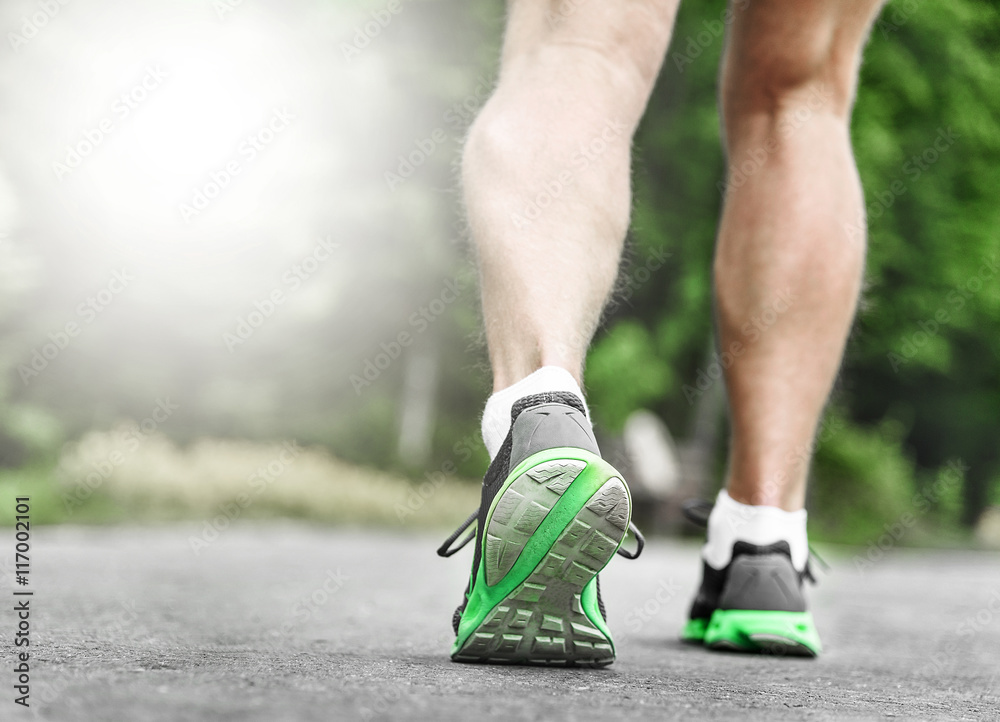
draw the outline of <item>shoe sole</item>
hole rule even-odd
[[[551,450],[534,455],[519,467],[497,495],[487,519],[479,584],[509,586],[511,577],[526,576],[494,605],[472,632],[456,643],[451,659],[462,662],[574,666],[606,666],[615,660],[614,646],[603,619],[597,619],[593,580],[612,558],[625,537],[632,507],[627,485],[616,471],[599,457],[579,450],[578,458],[552,457]],[[538,555],[538,541],[543,543],[541,559],[532,568],[529,561]],[[550,545],[543,542],[554,537]]]
[[[682,631],[680,637],[681,641],[692,644],[703,645],[708,624],[708,620],[699,618],[697,619],[689,619]]]
[[[711,649],[788,656],[815,657],[823,650],[811,613],[763,610],[716,610],[704,631],[703,643]],[[688,637],[685,641],[694,641],[693,637]]]

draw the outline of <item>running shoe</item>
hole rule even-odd
[[[816,583],[808,560],[801,573],[793,567],[789,543],[783,540],[767,546],[738,541],[733,545],[731,561],[724,569],[715,569],[703,560],[702,583],[692,605],[687,622],[681,634],[682,640],[721,650],[813,657],[821,653],[821,643],[811,614],[808,610],[803,589],[805,580]],[[684,504],[685,517],[701,526],[706,526],[711,504],[698,501]]]
[[[453,661],[574,666],[603,666],[614,662],[615,649],[607,624],[597,576],[616,553],[631,559],[639,556],[644,542],[631,522],[631,499],[622,475],[601,457],[581,400],[572,393],[535,394],[518,400],[512,408],[512,427],[484,477],[481,506],[443,543],[437,554],[449,557],[474,539],[475,548],[471,574],[463,600],[452,618],[456,637],[450,653]],[[635,554],[620,548],[630,527],[637,538]],[[476,527],[455,547],[455,542],[473,523]]]

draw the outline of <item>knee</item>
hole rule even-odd
[[[531,146],[537,143],[537,133],[532,133],[528,119],[521,114],[511,112],[502,99],[494,95],[484,106],[469,128],[464,143],[462,155],[463,175],[468,180],[474,168],[477,175],[504,174],[523,165],[523,157],[537,150]]]
[[[612,2],[600,2],[596,0],[549,0],[546,4],[533,0],[519,0],[525,4],[547,5],[546,18],[542,23],[535,14],[529,27],[509,26],[504,55],[504,73],[535,67],[567,67],[570,73],[593,92],[606,89],[627,104],[635,98],[641,109],[659,73],[670,37],[679,0],[616,0]]]
[[[857,53],[843,51],[831,38],[800,38],[795,42],[770,42],[750,43],[728,54],[723,72],[721,94],[723,117],[727,133],[737,132],[749,122],[758,122],[763,118],[768,126],[789,122],[798,122],[819,113],[847,121],[853,102],[858,61]]]
[[[474,174],[486,178],[500,176],[523,184],[537,179],[537,172],[545,169],[556,178],[565,174],[572,178],[571,185],[585,185],[593,180],[591,170],[602,178],[604,173],[628,173],[631,143],[637,118],[620,104],[595,101],[589,104],[567,108],[565,100],[538,99],[534,92],[527,92],[515,82],[503,81],[469,128],[463,148],[463,175],[467,178]]]
[[[624,82],[632,82],[643,96],[648,94],[656,80],[669,42],[676,12],[677,3],[672,0],[619,0],[604,5],[602,12],[594,14],[589,25],[581,28],[567,28],[568,33],[562,34],[557,29],[549,38],[554,42],[578,43],[595,51],[595,59],[611,69]]]

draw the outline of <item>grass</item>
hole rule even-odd
[[[428,528],[447,527],[464,519],[479,503],[478,485],[439,475],[435,481],[416,483],[397,475],[345,463],[321,449],[297,446],[294,442],[270,443],[205,439],[182,448],[159,434],[140,436],[123,428],[107,432],[92,432],[65,448],[56,462],[0,472],[0,525],[13,524],[15,496],[31,496],[31,518],[36,524],[87,523],[189,519],[294,517],[341,524]]]

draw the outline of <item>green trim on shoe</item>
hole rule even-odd
[[[820,639],[810,612],[773,611],[769,610],[715,610],[704,634],[704,643],[711,648],[735,651],[757,652],[782,655],[816,657],[822,650]]]

